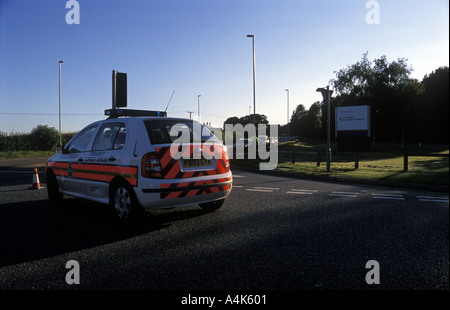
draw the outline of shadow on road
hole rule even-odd
[[[0,211],[2,215],[0,219],[0,267],[21,263],[110,243],[124,240],[170,227],[173,222],[203,215],[207,212],[200,209],[157,211],[145,212],[138,221],[128,224],[119,223],[112,218],[107,206],[75,198],[67,198],[59,209],[52,209],[48,204],[48,200],[38,200],[0,204]]]

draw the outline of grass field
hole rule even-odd
[[[355,165],[355,154],[347,153],[337,153],[332,151],[332,158],[329,173],[326,168],[326,159],[324,153],[325,147],[323,143],[312,142],[308,143],[296,141],[280,144],[277,170],[304,175],[325,176],[341,178],[396,182],[415,183],[435,185],[449,185],[449,157],[430,157],[429,154],[449,154],[449,145],[430,145],[420,149],[415,146],[403,148],[391,149],[386,146],[381,145],[371,153],[358,154],[359,164],[356,170]],[[235,159],[230,164],[250,166],[256,168],[260,165],[258,160]],[[320,161],[320,166],[317,166],[317,155],[295,155],[294,162],[292,154],[283,152],[321,152]],[[408,156],[408,170],[404,171],[404,153],[428,156]]]

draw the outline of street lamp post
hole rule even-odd
[[[62,142],[61,125],[61,64],[64,63],[64,60],[60,60],[59,63],[59,146],[62,147]]]
[[[322,93],[324,103],[327,105],[327,148],[326,152],[327,168],[327,172],[330,172],[331,158],[331,151],[330,130],[330,98],[333,91],[329,89],[329,85],[328,84],[326,88],[319,88],[315,91]]]
[[[290,136],[289,125],[289,89],[285,89],[285,90],[287,93],[287,135]]]
[[[201,95],[198,95],[198,121],[200,124],[200,99]]]
[[[256,127],[256,108],[255,89],[255,39],[254,35],[250,34],[246,37],[252,38],[252,42],[253,58],[253,122]]]

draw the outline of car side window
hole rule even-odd
[[[95,140],[93,147],[93,151],[108,150],[113,150],[122,149],[125,143],[126,139],[126,127],[124,123],[118,122],[108,123],[103,124],[98,133]]]
[[[68,152],[71,153],[75,153],[88,151],[89,143],[97,127],[97,125],[93,125],[93,126],[88,127],[75,137],[68,147]]]

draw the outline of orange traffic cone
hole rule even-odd
[[[32,184],[31,189],[41,189],[42,187],[40,185],[38,173],[37,168],[34,168],[33,180]]]

